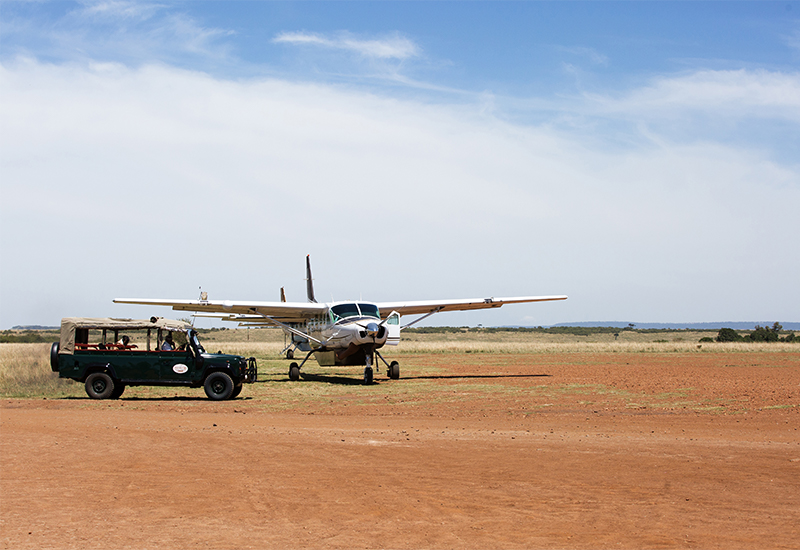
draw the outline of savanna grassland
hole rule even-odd
[[[283,334],[271,329],[205,331],[201,336],[206,348],[257,357],[260,378],[233,401],[210,402],[201,389],[132,387],[118,400],[90,401],[79,383],[61,380],[49,368],[49,343],[0,343],[0,546],[7,548],[436,548],[800,548],[800,346],[796,343],[699,343],[715,333],[686,331],[626,331],[582,334],[468,330],[405,333],[399,348],[383,350],[401,365],[401,380],[389,380],[381,368],[372,386],[361,385],[361,367],[322,368],[309,361],[298,383],[288,381]]]
[[[520,359],[505,356],[532,356],[531,363],[536,364],[546,360],[540,356],[562,355],[574,364],[582,364],[588,356],[639,354],[654,356],[674,354],[706,354],[755,353],[784,354],[800,351],[800,343],[698,343],[701,338],[714,336],[717,332],[684,330],[642,331],[631,330],[605,331],[576,328],[578,334],[486,329],[449,328],[432,332],[427,329],[404,331],[401,344],[396,347],[387,346],[382,351],[389,361],[395,359],[418,375],[438,372],[440,363],[474,364],[514,362]],[[82,384],[59,378],[49,367],[50,343],[0,343],[0,397],[81,397],[85,395]],[[280,355],[288,341],[280,329],[244,329],[202,330],[200,337],[208,351],[238,354],[257,358],[261,382],[282,380],[288,369],[288,362]],[[312,358],[304,367],[306,377],[351,377],[358,383],[360,367],[320,368]],[[126,390],[126,395],[196,395],[199,390],[175,388],[136,387]],[[58,341],[58,331],[37,331],[36,339]],[[131,332],[132,342],[142,348],[146,346],[143,333]],[[254,396],[267,387],[257,384],[248,388]],[[270,400],[276,399],[276,388],[269,387]],[[100,333],[91,335],[99,341]],[[298,361],[303,355],[297,352]]]

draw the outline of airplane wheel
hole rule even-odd
[[[364,373],[364,383],[365,385],[369,385],[373,383],[373,369],[370,367],[366,367]]]
[[[289,379],[292,381],[298,381],[300,377],[300,369],[297,363],[293,363],[290,365],[289,374]]]
[[[398,361],[392,361],[389,367],[388,371],[388,375],[390,379],[395,379],[395,380],[400,378],[400,367]]]
[[[289,360],[294,359],[294,353],[291,349],[286,352],[286,359]]]

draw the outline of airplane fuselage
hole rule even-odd
[[[399,340],[399,315],[393,312],[383,322],[377,305],[367,302],[340,302],[331,304],[319,315],[306,322],[306,333],[312,337],[310,344],[312,349],[319,352],[316,357],[321,358],[321,353],[334,351],[336,363],[348,363],[363,364],[364,357],[387,344],[396,345]]]

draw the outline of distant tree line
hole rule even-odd
[[[404,332],[422,334],[437,334],[466,332],[497,333],[509,332],[516,333],[569,334],[579,336],[587,336],[593,334],[617,334],[621,332],[632,331],[639,333],[668,333],[697,332],[697,329],[636,329],[632,323],[625,327],[585,327],[581,326],[531,327],[470,327],[464,326],[458,327],[442,326],[405,328]]]
[[[733,329],[727,328],[720,329],[716,338],[716,342],[791,342],[796,340],[794,332],[790,332],[783,337],[780,336],[783,326],[776,322],[770,327],[763,327],[757,324],[754,331],[746,335],[741,335]]]
[[[41,343],[54,341],[51,334],[43,334],[34,330],[18,331],[13,331],[8,330],[0,332],[0,343]]]

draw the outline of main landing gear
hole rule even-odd
[[[298,365],[298,363],[294,362],[291,363],[289,369],[289,379],[292,381],[298,381],[300,377],[300,369],[306,362],[314,352],[313,351],[309,351],[303,361]]]
[[[399,363],[396,361],[392,361],[391,364],[386,365],[388,366],[386,374],[391,379],[399,379]],[[369,365],[365,367],[364,374],[364,384],[369,385],[373,383],[373,368]]]
[[[388,378],[395,380],[400,378],[400,369],[399,364],[396,360],[388,363],[379,352],[374,351],[374,354],[386,365],[387,369],[386,374]],[[288,374],[290,381],[298,381],[300,378],[300,369],[310,357],[314,351],[310,351],[301,363],[293,362],[290,365]],[[366,365],[364,371],[363,383],[368,386],[374,382],[374,377],[373,358],[371,354],[366,355]]]
[[[375,351],[375,355],[386,365],[387,369],[386,375],[391,379],[395,380],[400,378],[400,369],[398,361],[393,361],[390,363],[387,362],[378,351]]]

